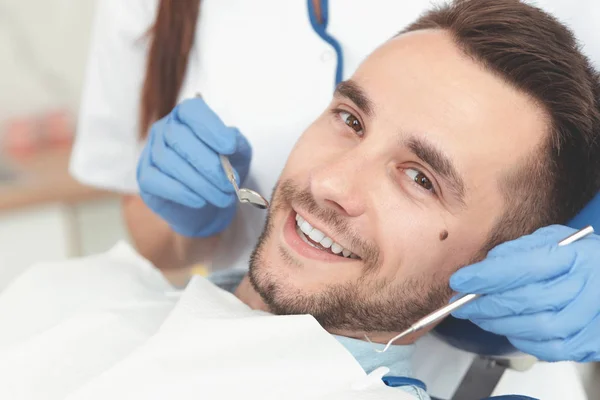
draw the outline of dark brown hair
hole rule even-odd
[[[140,136],[144,139],[151,124],[169,113],[176,104],[178,95],[184,79],[190,51],[194,42],[195,29],[199,13],[200,0],[163,0],[159,2],[156,20],[149,33],[151,40],[147,61],[146,73],[142,92],[140,114]]]
[[[544,109],[548,117],[548,138],[541,146],[539,153],[526,160],[500,183],[507,205],[507,211],[496,226],[485,251],[504,241],[513,239],[545,225],[564,223],[576,215],[598,191],[600,186],[600,78],[588,59],[582,54],[571,31],[553,17],[541,10],[517,0],[458,0],[427,12],[401,33],[425,29],[443,29],[449,33],[460,50],[511,85],[529,96]]]

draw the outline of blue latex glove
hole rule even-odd
[[[151,128],[147,143],[141,155],[137,170],[137,178],[140,189],[140,195],[149,208],[169,223],[173,230],[188,237],[209,237],[222,231],[232,222],[236,209],[236,199],[234,190],[227,178],[220,163],[219,154],[227,155],[237,175],[238,185],[242,183],[248,174],[252,151],[248,142],[242,134],[235,128],[225,126],[220,119],[201,98],[194,98],[181,103],[168,115],[154,124]]]
[[[517,349],[546,361],[600,361],[600,238],[596,235],[591,235],[565,246],[556,246],[559,241],[576,231],[563,226],[550,226],[539,230],[532,234],[500,245],[492,250],[483,261],[461,269],[452,276],[450,282],[452,289],[460,293],[487,294],[453,313],[455,317],[470,320],[486,331],[506,336]]]

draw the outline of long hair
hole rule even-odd
[[[176,103],[185,75],[190,52],[194,42],[195,30],[199,12],[200,0],[160,0],[156,20],[149,32],[151,41],[147,59],[147,64],[141,99],[140,116],[140,137],[145,138],[151,124],[169,113]]]

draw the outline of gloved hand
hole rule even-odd
[[[236,209],[236,198],[234,190],[227,178],[220,163],[219,154],[227,155],[235,171],[238,184],[242,183],[248,174],[252,151],[248,142],[238,129],[226,126],[201,98],[194,98],[182,102],[167,116],[153,124],[145,147],[138,162],[137,177],[141,197],[150,209],[167,221],[174,231],[189,237],[209,237],[222,231],[232,222]]]
[[[453,312],[454,317],[470,320],[486,331],[505,336],[518,349],[545,361],[600,361],[600,238],[596,235],[590,235],[570,244],[558,247],[557,243],[574,232],[571,228],[556,225],[540,229],[533,234],[499,245],[490,252],[485,260],[459,270],[451,277],[450,286],[459,293],[474,293],[486,295]]]

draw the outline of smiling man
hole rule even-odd
[[[303,134],[290,155],[274,192],[268,221],[251,260],[250,271],[236,292],[249,305],[279,314],[311,314],[331,333],[356,338],[368,337],[382,343],[446,302],[453,296],[447,281],[458,269],[481,259],[495,246],[550,224],[565,223],[598,191],[600,179],[597,157],[600,122],[598,77],[578,48],[569,30],[540,10],[516,1],[500,1],[461,1],[433,10],[370,55],[351,78],[338,86],[329,107]]]
[[[600,189],[600,84],[598,75],[579,50],[571,32],[546,13],[515,0],[459,0],[428,13],[372,53],[349,79],[338,86],[329,106],[303,134],[290,155],[274,191],[266,225],[251,259],[249,272],[223,271],[212,276],[213,283],[236,294],[238,299],[202,280],[203,285],[190,284],[179,301],[158,271],[130,250],[35,267],[16,280],[0,297],[0,368],[4,398],[67,397],[82,387],[99,398],[116,398],[96,390],[95,384],[105,382],[107,390],[120,390],[116,382],[128,382],[130,393],[174,393],[196,399],[201,381],[224,381],[238,393],[243,384],[231,385],[230,363],[244,373],[267,351],[271,352],[264,368],[295,367],[299,353],[289,352],[289,359],[270,349],[270,338],[285,339],[283,349],[294,349],[295,342],[270,324],[293,319],[252,312],[247,306],[277,314],[311,314],[369,373],[383,364],[393,376],[410,377],[414,336],[378,355],[364,338],[365,334],[379,346],[423,316],[448,302],[453,294],[448,281],[456,271],[507,246],[521,254],[536,254],[534,235],[503,244],[546,225],[569,221]],[[221,170],[216,150],[233,137],[234,148],[250,151],[238,130],[225,126],[200,98],[185,101],[154,126],[140,162],[139,175],[143,196],[156,212],[183,207],[193,213],[200,207],[223,207],[217,225],[232,219],[233,194],[218,190],[218,185],[232,189]],[[558,268],[555,285],[568,281],[568,290],[544,289],[546,304],[524,304],[552,321],[544,311],[569,308],[573,299],[583,293],[585,312],[566,312],[577,325],[584,325],[597,315],[596,237],[580,252],[541,246],[546,255],[538,269],[553,271],[550,259],[579,272],[571,275]],[[586,336],[575,335],[577,359],[595,356],[593,331]],[[245,336],[240,319],[257,313],[267,336]],[[454,361],[430,357],[431,374],[445,374],[458,367]],[[295,375],[259,371],[243,378],[270,383]],[[424,400],[427,395],[415,380],[403,379],[406,389]],[[212,191],[199,199],[192,186],[205,178]],[[186,198],[185,206],[156,194],[164,181],[174,184],[160,195]],[[211,323],[234,333],[235,344],[211,330]],[[325,358],[311,340],[315,353],[301,360],[321,365]],[[337,346],[311,317],[299,316]],[[177,180],[190,171],[195,180],[187,186]],[[539,344],[556,350],[563,343],[552,340]],[[222,312],[215,299],[223,300],[233,312]],[[137,382],[129,374],[146,368]],[[228,154],[235,166],[242,152]],[[202,299],[200,287],[215,291]],[[517,290],[514,298],[534,301]],[[236,366],[246,347],[253,350]],[[536,264],[523,268],[533,277]],[[195,313],[200,307],[206,311],[200,319]],[[178,214],[180,223],[191,214]],[[257,399],[264,392],[247,394]]]

